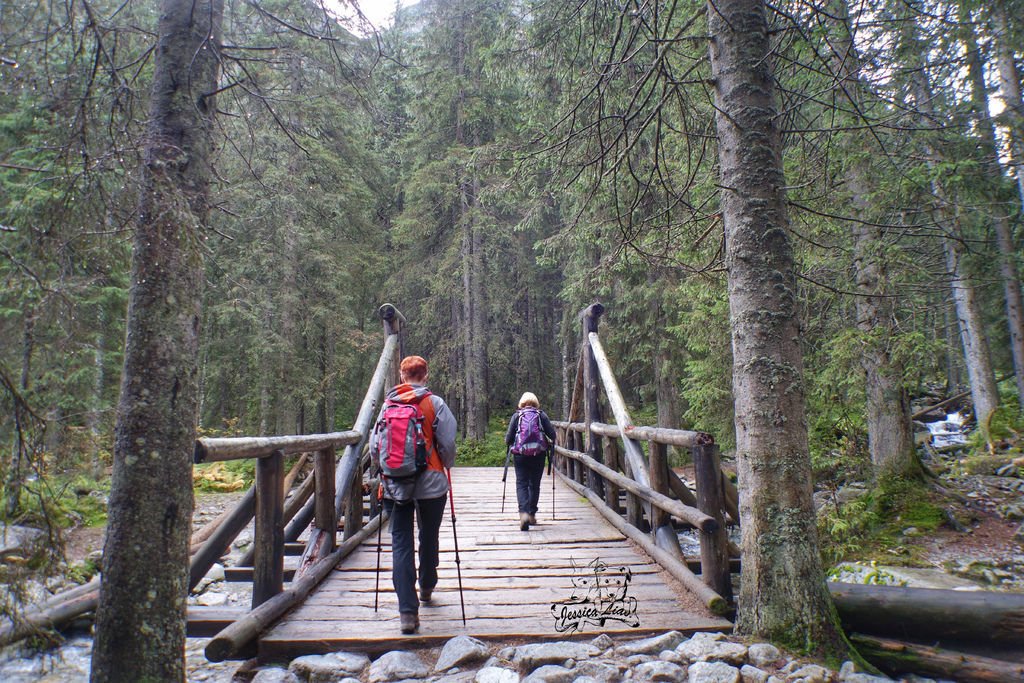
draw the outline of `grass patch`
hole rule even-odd
[[[488,425],[488,430],[483,440],[463,440],[457,444],[456,466],[481,467],[492,467],[504,465],[506,454],[505,435],[508,425],[507,418],[492,418]]]

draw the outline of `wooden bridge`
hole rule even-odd
[[[390,580],[391,556],[385,514],[380,510],[366,444],[385,389],[398,382],[402,317],[392,305],[381,307],[385,345],[351,431],[315,435],[199,439],[193,455],[196,463],[255,458],[257,479],[235,508],[194,534],[189,589],[194,589],[247,526],[255,527],[252,549],[225,572],[228,580],[252,581],[251,609],[189,607],[189,635],[212,636],[205,651],[211,661],[257,657],[266,660],[339,650],[385,651],[401,645],[440,643],[459,633],[487,639],[594,637],[595,633],[730,630],[730,562],[737,563],[738,550],[728,542],[725,523],[738,520],[736,490],[719,469],[717,448],[709,434],[658,427],[634,427],[597,334],[601,305],[586,309],[576,381],[567,420],[555,423],[557,435],[551,493],[543,496],[537,524],[527,532],[519,531],[513,482],[503,514],[501,468],[453,468],[454,517],[449,507],[441,535],[440,581],[431,604],[420,606],[421,631],[413,636],[400,636],[396,599]],[[0,635],[8,643],[41,628],[57,626],[97,606],[99,578],[53,599],[38,612]],[[695,472],[694,482],[684,482],[668,465],[668,446],[691,450]],[[700,557],[684,557],[676,530],[691,528],[700,540]],[[614,414],[614,423],[602,421],[606,406]],[[297,458],[290,471],[285,473],[286,458]]]
[[[195,587],[243,527],[255,519],[254,549],[228,575],[253,581],[253,609],[244,614],[194,608],[190,613],[190,633],[213,636],[205,651],[211,661],[254,656],[271,659],[340,650],[386,651],[397,644],[432,644],[462,633],[484,639],[592,637],[596,633],[728,630],[731,593],[726,519],[736,520],[735,491],[720,471],[713,439],[705,433],[633,426],[596,332],[601,306],[587,308],[576,383],[568,421],[554,423],[558,433],[551,499],[543,499],[537,525],[528,532],[518,530],[514,491],[503,514],[500,468],[454,468],[455,515],[442,526],[440,580],[432,604],[421,606],[419,634],[400,636],[396,599],[391,584],[389,539],[372,492],[377,488],[364,446],[385,387],[396,383],[402,318],[392,306],[381,308],[385,331],[385,346],[352,431],[331,434],[257,438],[201,439],[196,446],[195,462],[257,458],[257,481],[235,512],[216,526],[191,561],[191,585]],[[668,445],[691,449],[697,474],[694,491],[668,467]],[[284,457],[301,453],[314,460],[312,475],[293,488],[296,470],[285,476]],[[678,542],[677,527],[692,527],[700,537],[701,557],[684,558]],[[615,417],[615,424],[603,423],[599,385]],[[295,565],[286,570],[285,553],[302,553]]]

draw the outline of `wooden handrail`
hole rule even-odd
[[[278,436],[266,437],[233,437],[203,438],[196,441],[193,459],[196,464],[251,458],[261,458],[268,457],[279,451],[286,455],[319,451],[328,448],[335,448],[359,442],[361,435],[356,429],[347,431],[324,434]]]
[[[659,427],[639,426],[628,426],[620,432],[620,428],[616,425],[594,422],[590,426],[593,433],[603,436],[617,438],[623,433],[630,439],[688,448],[699,445],[708,445],[714,443],[714,439],[712,435],[705,432]],[[587,429],[586,423],[577,422],[551,421],[554,426],[580,433],[585,433]]]
[[[649,487],[639,484],[632,479],[611,469],[583,453],[556,446],[555,450],[559,454],[575,460],[583,464],[600,475],[643,499],[649,503],[703,531],[713,531],[719,527],[715,519],[696,508],[684,504],[657,492]]]

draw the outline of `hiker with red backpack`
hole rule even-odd
[[[548,416],[539,407],[539,401],[533,393],[525,392],[520,399],[517,410],[510,419],[505,441],[514,460],[520,527],[521,531],[528,531],[531,524],[537,524],[536,517],[546,456],[551,457],[551,450],[555,441],[555,432]]]
[[[451,468],[455,462],[457,421],[442,398],[431,393],[426,386],[428,371],[426,360],[419,356],[407,356],[400,363],[401,383],[389,391],[370,439],[370,453],[380,471],[384,507],[390,514],[390,531],[392,538],[392,579],[399,605],[401,633],[414,634],[419,628],[419,603],[429,604],[438,579],[439,534],[450,485],[446,470]],[[416,593],[417,569],[414,547],[414,515],[419,526],[419,598]]]

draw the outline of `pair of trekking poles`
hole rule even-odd
[[[507,449],[502,479],[503,485],[502,501],[501,512],[504,513],[506,489],[507,489],[507,475],[511,454],[511,445]],[[550,450],[548,453],[548,474],[551,478],[552,486],[552,503],[551,508],[553,521],[555,518],[555,483],[553,475],[553,454]]]
[[[449,484],[449,495],[451,510],[451,516],[455,554],[455,562],[457,569],[458,582],[462,621],[465,627],[466,619],[460,561],[459,549],[457,537],[453,488],[451,480],[450,468],[444,468]],[[378,524],[377,552],[374,611],[378,610],[382,538],[383,517]],[[383,484],[378,486],[378,502],[381,503],[383,496]],[[383,510],[382,505],[378,512],[378,516],[383,516]]]

